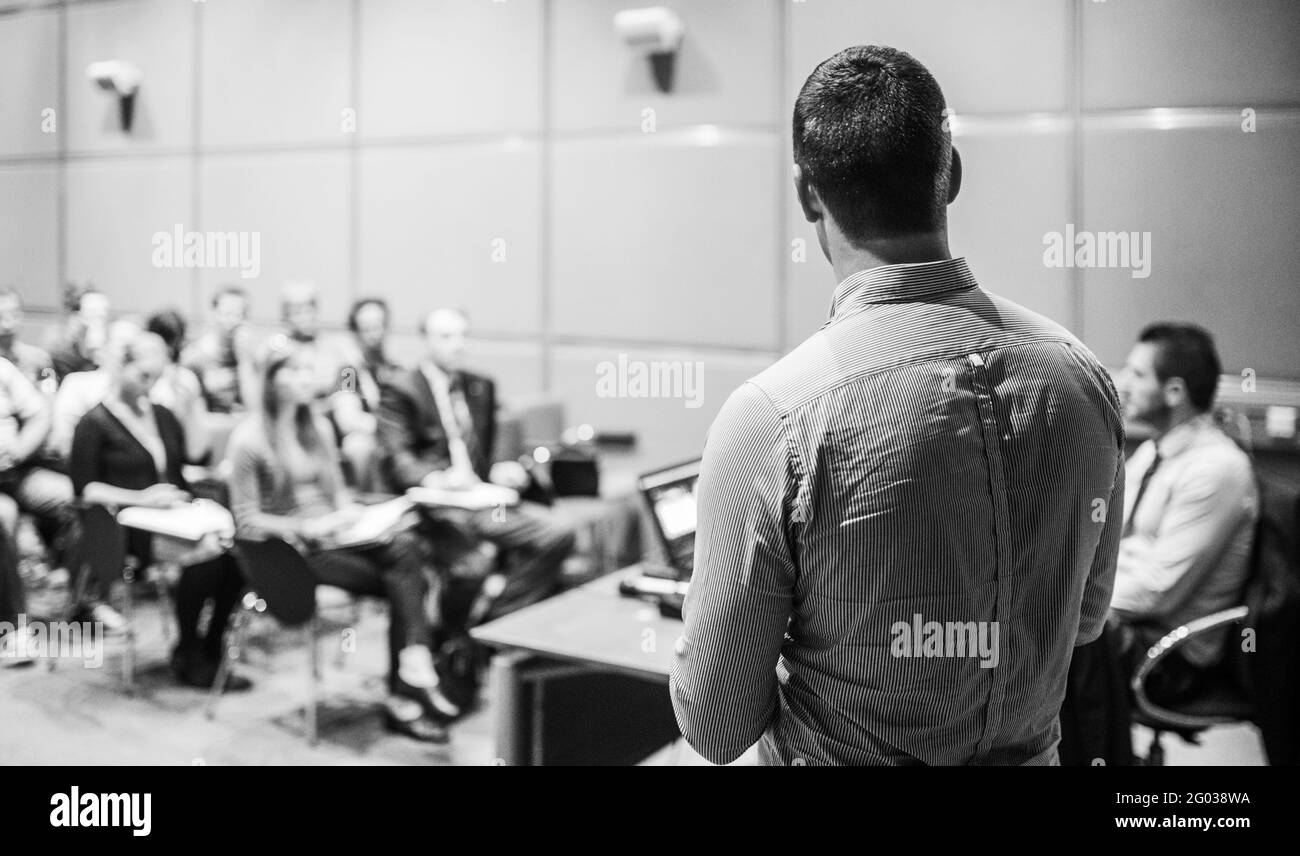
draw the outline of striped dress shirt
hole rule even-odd
[[[1111,378],[1086,347],[1059,325],[979,287],[963,259],[875,268],[851,276],[837,286],[828,323],[794,351],[732,393],[710,430],[701,468],[695,566],[670,685],[678,722],[687,741],[712,762],[729,763],[758,740],[761,760],[774,764],[1054,764],[1060,731],[1057,718],[1073,648],[1099,636],[1109,606],[1123,516],[1123,422]]]

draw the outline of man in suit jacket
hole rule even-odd
[[[492,379],[463,370],[463,356],[469,320],[457,310],[441,309],[429,314],[421,327],[427,355],[416,367],[393,375],[381,391],[378,419],[388,476],[393,486],[401,491],[418,485],[453,488],[485,481],[521,490],[528,484],[529,475],[517,461],[492,461],[496,430],[496,398]],[[506,555],[507,585],[494,602],[488,618],[497,617],[542,599],[553,591],[563,562],[573,548],[574,533],[545,519],[536,507],[485,509],[466,516],[462,523],[472,537],[490,542]]]

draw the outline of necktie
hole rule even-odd
[[[447,410],[442,419],[447,436],[452,468],[465,473],[474,473],[473,458],[470,445],[473,441],[472,425],[461,388],[461,382],[458,374],[449,379],[447,390]]]
[[[1137,512],[1151,479],[1162,461],[1159,451],[1157,446],[1152,462],[1143,475],[1141,480],[1133,503],[1128,522],[1125,528],[1125,535],[1132,531]]]

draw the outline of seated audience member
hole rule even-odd
[[[365,410],[355,383],[357,372],[344,348],[327,345],[319,336],[319,295],[314,283],[292,280],[283,287],[281,295],[281,312],[284,337],[273,337],[264,348],[274,351],[285,338],[301,349],[312,370],[312,381],[315,397],[314,407],[332,423],[343,463],[356,486],[363,490],[372,489],[378,454],[375,417]]]
[[[357,391],[367,412],[373,413],[378,410],[380,402],[380,390],[401,368],[386,355],[386,341],[389,329],[389,307],[382,298],[370,297],[356,301],[348,314],[348,326],[355,339],[359,354],[354,361],[357,372]]]
[[[469,321],[460,311],[444,309],[431,313],[420,326],[427,354],[416,368],[400,372],[381,390],[380,429],[392,487],[403,491],[415,486],[462,487],[486,481],[523,491],[531,477],[517,461],[492,461],[497,415],[493,380],[464,370],[462,362]],[[543,599],[555,590],[562,564],[573,549],[574,533],[546,520],[541,510],[525,506],[520,509],[486,509],[470,514],[466,523],[472,536],[494,544],[504,555],[508,574],[507,586],[495,600],[487,618],[495,618]]]
[[[12,287],[0,288],[0,357],[10,361],[45,394],[52,395],[57,385],[49,352],[20,340],[20,333],[24,318],[22,296]]]
[[[69,374],[63,378],[54,397],[51,428],[46,447],[47,457],[65,466],[71,447],[74,431],[81,418],[103,400],[112,382],[114,364],[129,341],[133,340],[142,330],[138,323],[128,319],[121,319],[111,324],[104,344],[98,351],[102,366]]]
[[[21,616],[26,612],[25,592],[18,570],[18,562],[12,539],[6,533],[0,532],[0,668],[25,664],[32,660],[24,651],[22,635],[17,631]],[[4,502],[0,502],[0,513],[9,513],[9,509],[3,509]],[[13,502],[4,497],[7,503]]]
[[[97,367],[99,350],[107,338],[110,303],[107,295],[91,286],[80,287],[70,283],[65,289],[64,303],[65,319],[63,329],[56,334],[47,346],[57,381],[61,384],[67,375],[76,372],[92,371]]]
[[[32,514],[45,543],[51,548],[55,564],[64,564],[75,520],[72,485],[66,476],[41,465],[39,458],[51,427],[51,406],[49,401],[17,367],[7,360],[0,358],[0,500],[0,521],[9,544],[15,544],[19,511]]]
[[[141,332],[128,342],[112,366],[109,393],[77,423],[68,466],[75,491],[86,503],[115,507],[136,505],[160,508],[179,506],[191,500],[182,472],[185,444],[183,428],[170,410],[149,400],[149,394],[168,364],[168,348],[156,334]],[[211,687],[216,677],[229,616],[244,585],[235,560],[226,554],[183,568],[174,597],[179,640],[172,657],[172,667],[179,682],[194,687]],[[152,560],[152,538],[146,533],[128,529],[128,551],[146,568]],[[213,606],[205,633],[199,635],[200,616],[208,602]],[[226,689],[246,689],[248,680],[231,675]]]
[[[186,325],[182,316],[173,309],[153,314],[146,322],[146,330],[159,336],[167,346],[169,361],[150,394],[151,401],[169,409],[181,422],[187,442],[185,453],[187,463],[197,463],[204,460],[210,449],[208,421],[209,413],[199,380],[193,371],[178,363],[185,335]]]
[[[386,596],[390,604],[390,691],[385,718],[388,728],[424,741],[445,742],[448,737],[440,721],[460,713],[442,694],[430,647],[431,630],[424,606],[430,583],[425,574],[427,545],[412,532],[398,532],[388,544],[359,548],[331,548],[331,538],[358,518],[359,509],[347,499],[336,453],[327,426],[310,409],[318,390],[310,350],[288,347],[269,356],[259,382],[263,391],[261,408],[235,428],[227,453],[231,464],[230,487],[232,511],[241,537],[279,537],[300,548],[320,582],[363,595]]]
[[[1139,659],[1150,644],[1173,628],[1240,603],[1248,570],[1258,499],[1250,459],[1215,423],[1211,412],[1221,369],[1211,335],[1193,324],[1154,323],[1141,332],[1117,384],[1129,423],[1152,433],[1126,463],[1124,526],[1111,605],[1129,656]],[[1169,701],[1194,693],[1221,655],[1227,629],[1193,639],[1169,657],[1155,674],[1162,678],[1151,690]]]
[[[257,376],[256,357],[247,323],[249,301],[247,293],[238,286],[229,285],[219,288],[211,300],[211,319],[209,329],[183,350],[180,360],[181,364],[195,373],[201,384],[208,409],[214,413],[239,412],[257,402],[256,382]]]

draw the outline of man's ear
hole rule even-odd
[[[1188,397],[1185,381],[1180,377],[1170,377],[1162,386],[1162,397],[1167,407],[1173,408],[1186,401]]]
[[[963,172],[962,161],[958,150],[953,146],[951,153],[951,159],[947,203],[952,204],[958,195],[961,187]]]
[[[806,220],[811,223],[815,223],[823,219],[825,215],[824,205],[816,190],[807,179],[800,165],[793,164],[793,179],[797,198],[802,209]]]

